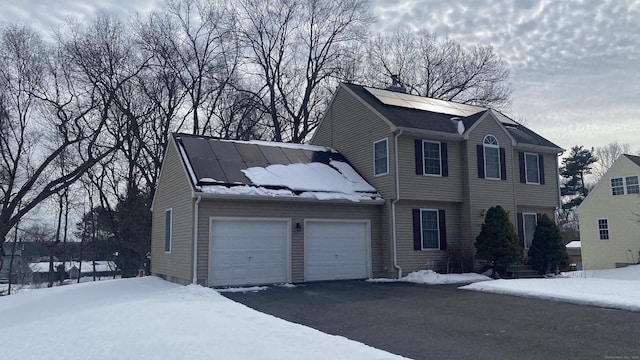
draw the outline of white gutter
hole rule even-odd
[[[198,196],[195,201],[194,216],[194,226],[193,231],[194,229],[193,246],[193,278],[192,283],[197,286],[197,263],[198,233],[199,211],[199,204],[202,197]]]
[[[404,130],[399,128],[399,132],[395,135],[394,142],[395,171],[395,176],[396,198],[392,202],[391,206],[392,214],[392,234],[393,266],[398,272],[398,279],[402,278],[402,268],[398,265],[397,260],[397,248],[396,225],[396,210],[395,212],[396,203],[400,200],[399,177],[399,172],[398,165],[399,161],[398,150],[398,139]]]

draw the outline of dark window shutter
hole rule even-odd
[[[419,175],[424,175],[424,169],[423,171],[424,164],[423,155],[424,151],[423,146],[423,141],[420,139],[416,139],[415,142],[415,162],[416,174]]]
[[[421,213],[420,209],[414,209],[412,210],[413,216],[413,226],[414,246],[414,250],[422,250],[422,246],[421,225]]]
[[[525,244],[524,233],[523,214],[521,212],[517,212],[517,220],[518,236],[520,241],[520,245],[524,248]]]
[[[443,142],[442,141],[440,145],[440,149],[441,155],[440,153],[441,158],[442,174],[443,177],[448,177],[448,150],[447,143]]]
[[[542,213],[538,213],[537,212],[536,217],[537,222],[539,222],[543,215]]]
[[[445,211],[446,210],[440,209],[438,211],[439,218],[439,222],[440,244],[440,250],[446,250],[447,248],[446,228]]]
[[[539,173],[539,176],[540,184],[545,184],[544,167],[544,160],[543,162],[544,157],[542,154],[538,154]]]
[[[524,152],[520,152],[518,153],[519,159],[519,163],[520,179],[520,183],[526,183],[525,161],[525,156]]]
[[[485,178],[484,159],[483,145],[477,145],[477,159],[478,177],[481,178]]]
[[[501,180],[507,180],[506,163],[506,155],[505,148],[501,147],[499,149],[500,162]]]

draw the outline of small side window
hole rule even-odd
[[[172,209],[167,209],[165,212],[165,250],[166,254],[171,252],[172,240]]]
[[[602,240],[609,240],[609,234],[608,219],[598,219],[598,223],[599,239]]]
[[[388,174],[389,170],[388,142],[387,138],[374,142],[374,175],[376,176]]]

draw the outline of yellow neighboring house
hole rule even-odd
[[[587,270],[609,269],[638,263],[640,255],[640,157],[622,153],[579,207],[579,220],[583,268]]]

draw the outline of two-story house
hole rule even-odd
[[[342,83],[338,88],[310,145],[252,141],[229,141],[184,134],[173,134],[167,147],[153,204],[151,268],[153,274],[175,282],[219,286],[401,276],[411,271],[435,267],[440,270],[473,270],[474,242],[488,208],[499,204],[510,212],[512,222],[518,226],[523,248],[530,243],[539,213],[551,215],[559,203],[557,155],[562,149],[523,126],[494,110]]]
[[[639,182],[640,172],[640,156],[621,154],[578,208],[580,231],[582,263],[584,270],[592,270],[609,269],[639,263],[640,259],[640,186]]]
[[[557,156],[563,149],[499,112],[485,108],[410,95],[395,88],[386,91],[352,84],[340,84],[311,144],[329,146],[341,152],[364,178],[376,188],[384,200],[382,218],[383,238],[388,239],[385,249],[385,268],[390,276],[435,266],[440,269],[462,266],[465,271],[472,270],[475,237],[479,234],[486,209],[499,204],[507,210],[513,223],[517,228],[523,248],[527,249],[532,240],[538,214],[545,213],[553,218],[555,208],[560,206]]]

